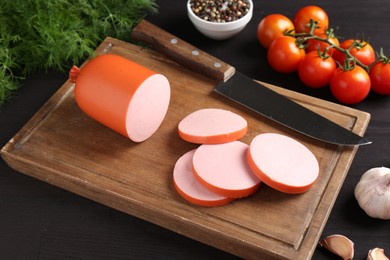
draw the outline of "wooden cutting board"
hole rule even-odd
[[[84,114],[75,103],[72,85],[68,80],[8,143],[1,151],[2,158],[15,170],[153,223],[238,256],[249,259],[310,259],[316,247],[322,231],[356,152],[358,147],[345,147],[327,144],[308,138],[275,123],[219,95],[212,90],[217,82],[186,69],[157,52],[108,37],[96,50],[96,54],[110,53],[120,55],[166,76],[170,82],[172,93],[170,106],[166,118],[157,132],[149,139],[141,143],[135,143],[98,123]],[[209,208],[190,204],[179,196],[172,183],[172,173],[175,163],[180,156],[198,146],[184,141],[177,135],[177,126],[180,120],[193,111],[207,107],[227,109],[243,116],[248,121],[249,129],[242,141],[248,144],[258,134],[266,132],[282,133],[298,140],[308,147],[319,161],[320,173],[318,180],[308,192],[298,195],[283,194],[264,185],[253,196],[235,201],[225,206]],[[370,120],[370,114],[266,84],[267,86],[317,112],[358,134],[363,135]]]

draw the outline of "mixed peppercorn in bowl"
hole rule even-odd
[[[189,0],[187,4],[187,9],[189,18],[194,25],[201,33],[210,38],[218,40],[223,40],[232,37],[240,32],[247,24],[251,20],[253,12],[253,4],[252,0],[218,0],[214,1],[208,0]]]

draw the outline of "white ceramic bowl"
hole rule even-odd
[[[226,22],[222,23],[218,22],[212,22],[202,19],[195,14],[194,13],[191,8],[190,0],[187,3],[188,17],[196,28],[203,34],[208,37],[217,40],[222,40],[230,38],[235,35],[239,33],[248,23],[251,20],[253,12],[253,0],[246,0],[249,2],[250,6],[248,13],[244,16],[237,20],[230,22]]]

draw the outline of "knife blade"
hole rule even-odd
[[[370,144],[372,142],[367,139],[358,135],[284,96],[268,88],[239,72],[232,66],[195,47],[164,30],[143,19],[132,31],[132,39],[148,44],[156,50],[166,55],[178,63],[207,76],[219,80],[219,84],[213,89],[220,94],[268,118],[300,133],[321,141],[333,144],[349,146]]]

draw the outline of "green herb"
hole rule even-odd
[[[19,80],[36,71],[52,69],[60,71],[67,71],[71,65],[80,63],[90,56],[97,46],[105,37],[109,36],[130,42],[131,29],[149,12],[153,13],[157,12],[157,4],[152,0],[27,0],[1,0],[0,5],[0,104],[1,106],[14,92],[19,86]]]

